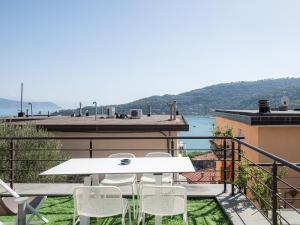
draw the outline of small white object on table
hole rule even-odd
[[[87,176],[95,174],[128,174],[151,173],[155,174],[156,180],[156,184],[162,184],[162,173],[173,173],[196,172],[192,164],[190,159],[187,157],[141,157],[139,158],[131,158],[129,165],[121,165],[120,161],[123,159],[119,158],[83,158],[71,159],[56,166],[40,174],[41,175],[87,175]],[[89,218],[80,218],[82,224],[89,224]],[[161,224],[161,217],[156,217],[155,219],[156,225]]]

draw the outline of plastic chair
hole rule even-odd
[[[145,214],[148,214],[158,216],[172,216],[176,215],[183,214],[183,223],[186,225],[188,224],[187,211],[187,199],[186,188],[179,186],[145,186],[141,188],[140,203],[140,208],[138,220],[139,225],[142,220],[145,225]]]
[[[74,208],[73,225],[77,223],[76,218],[78,216],[94,217],[98,218],[109,217],[118,215],[122,214],[122,225],[125,225],[125,216],[128,209],[129,215],[129,221],[130,225],[131,225],[131,213],[130,208],[128,204],[128,200],[122,197],[121,191],[118,187],[114,186],[82,186],[74,189],[73,195],[74,199]]]
[[[39,221],[35,221],[36,225],[38,223],[49,223],[48,219],[43,216],[39,213],[39,210],[47,198],[47,196],[36,196],[28,198],[26,197],[22,197],[16,192],[7,185],[4,181],[0,179],[0,186],[14,198],[14,200],[13,201],[11,197],[5,197],[1,198],[0,202],[1,208],[6,207],[3,210],[17,215],[17,217],[24,213],[28,213],[32,214],[28,217],[27,216],[26,225],[27,225],[31,224],[34,217],[35,216],[36,216],[41,220]],[[25,204],[25,211],[21,212],[18,211],[18,204]]]
[[[106,174],[104,179],[101,181],[100,185],[111,186],[130,186],[131,188],[133,202],[133,206],[134,218],[136,215],[136,204],[135,200],[136,180],[136,175],[134,174]],[[135,158],[135,155],[130,153],[115,153],[117,154],[112,154],[108,157],[111,158]]]
[[[142,184],[155,184],[156,182],[154,174],[150,173],[144,173],[140,180]],[[172,157],[172,155],[168,153],[164,152],[150,152],[152,153],[147,153],[145,157]],[[173,182],[172,173],[164,173],[162,176],[162,184],[168,184],[172,185]]]

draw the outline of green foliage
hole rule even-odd
[[[257,177],[257,180],[253,178],[250,179],[252,179],[251,186],[252,190],[251,191],[254,200],[258,202],[262,210],[268,215],[268,211],[271,210],[272,202],[272,191],[271,193],[273,179],[271,174],[268,173],[262,169],[258,167],[251,167],[249,170],[253,177]],[[279,168],[278,171],[278,176],[279,178],[283,178],[286,174],[286,170],[283,168]]]
[[[65,160],[69,158],[69,155],[65,152],[60,151],[60,146],[59,142],[55,140],[39,139],[29,140],[31,139],[21,139],[12,141],[8,140],[0,140],[0,149],[1,169],[6,169],[5,171],[1,170],[0,174],[1,178],[7,181],[10,179],[10,174],[8,170],[10,167],[10,162],[9,162],[11,151],[10,151],[12,142],[13,143],[15,163],[15,176],[14,180],[17,182],[27,182],[25,183],[41,181],[46,182],[55,181],[59,181],[63,178],[59,177],[39,176],[40,173],[58,164],[60,162],[55,160]],[[35,126],[26,125],[20,126],[10,125],[3,122],[0,126],[0,137],[48,137],[51,135],[42,129],[37,130]],[[34,160],[45,160],[43,161],[32,161]]]
[[[240,161],[238,165],[239,167],[239,171],[237,176],[235,180],[236,185],[241,188],[247,188],[247,184],[250,188],[251,187],[250,191],[253,200],[258,203],[263,212],[267,215],[269,210],[271,210],[272,202],[272,181],[273,183],[272,173],[269,173],[261,168],[257,166],[250,166],[244,161]],[[286,168],[278,168],[278,172],[277,176],[280,178],[286,176]],[[272,172],[270,168],[270,172]]]
[[[238,164],[239,172],[238,170],[237,176],[235,180],[235,184],[242,189],[243,189],[247,188],[247,184],[251,177],[249,174],[250,172],[250,168],[246,162],[244,161],[240,161]]]
[[[233,128],[228,126],[222,127],[217,126],[217,127],[214,128],[212,132],[213,136],[220,137],[233,137]]]

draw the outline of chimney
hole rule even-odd
[[[23,107],[23,81],[21,84],[21,98],[20,107],[21,109],[19,113],[18,112],[18,117],[23,117],[24,116]]]
[[[259,100],[258,103],[259,109],[259,113],[265,113],[270,112],[270,110],[269,101],[265,99],[261,99],[263,100]]]
[[[168,120],[172,120],[173,118],[173,104],[169,104],[170,110],[170,119]]]
[[[77,116],[81,117],[82,115],[82,103],[80,101],[79,106],[79,115]]]
[[[97,102],[95,100],[93,103],[95,106],[95,120],[97,120]]]
[[[151,104],[148,104],[148,117],[152,116],[151,115]]]
[[[176,120],[176,116],[177,112],[176,114],[177,109],[176,100],[174,100],[173,103],[173,120]]]

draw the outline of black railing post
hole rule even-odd
[[[240,164],[241,160],[241,153],[242,155],[241,149],[241,145],[242,144],[238,143],[238,161]],[[240,166],[238,166],[238,174],[240,171]],[[239,187],[239,192],[241,192],[241,187]]]
[[[227,186],[226,182],[227,178],[227,173],[226,175],[227,171],[226,169],[227,165],[226,158],[227,158],[226,149],[226,139],[224,139],[223,146],[223,171],[224,187],[224,193],[227,192]]]
[[[165,139],[167,140],[167,153],[170,153],[170,139],[169,138]]]
[[[236,194],[234,192],[234,188],[235,184],[234,186],[235,176],[235,143],[232,139],[231,141],[231,153],[232,157],[231,164],[232,162],[231,169],[231,195],[232,195]]]
[[[171,139],[171,155],[174,156],[174,150],[175,148],[174,143],[174,139]]]
[[[89,157],[92,158],[93,158],[93,143],[91,138],[90,141],[89,146],[90,144],[89,149]]]
[[[272,171],[272,223],[273,225],[277,225],[278,223],[278,217],[277,210],[278,206],[277,199],[277,179],[278,167],[276,161],[273,162]]]
[[[15,158],[14,143],[13,139],[11,139],[10,144],[10,186],[13,190],[14,185],[15,171]]]

